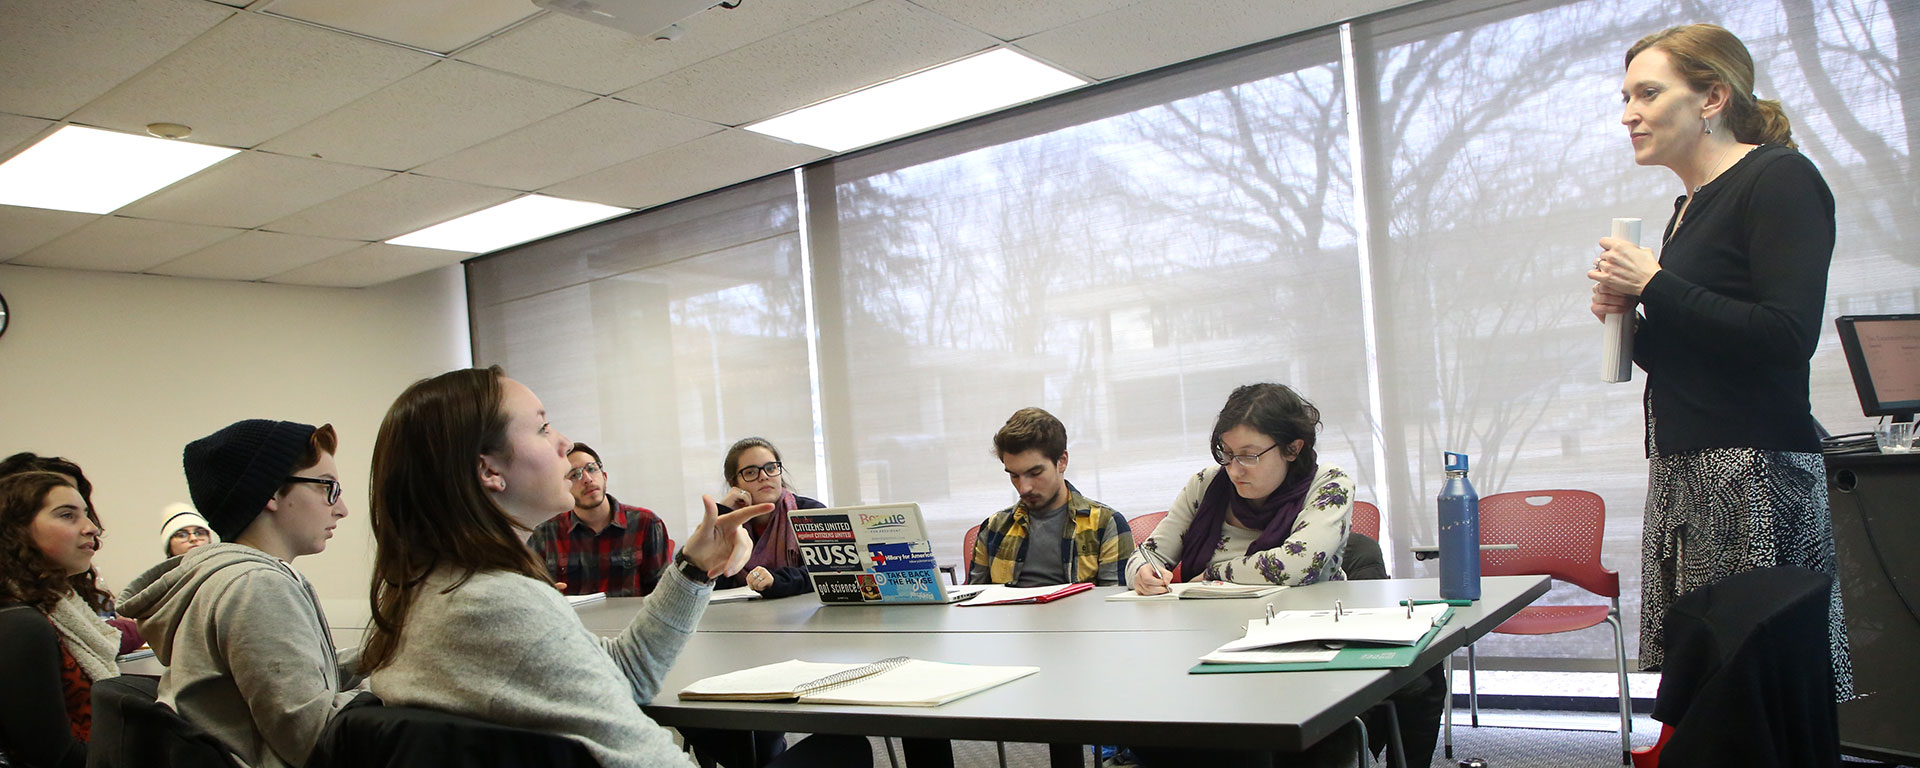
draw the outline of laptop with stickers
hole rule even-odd
[[[958,595],[947,587],[934,557],[920,509],[915,502],[791,511],[789,516],[800,545],[802,559],[821,602],[829,605],[922,604],[948,603],[971,595],[972,589]]]

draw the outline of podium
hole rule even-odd
[[[1914,663],[1920,642],[1920,559],[1912,555],[1920,543],[1920,453],[1880,455],[1876,453],[1826,456],[1829,499],[1856,691],[1862,697],[1839,705],[1840,742],[1844,753],[1893,763],[1920,764],[1920,730],[1913,727],[1915,713],[1920,711],[1920,663]]]

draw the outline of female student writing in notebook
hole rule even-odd
[[[663,678],[700,619],[711,591],[711,577],[725,570],[741,524],[770,510],[762,504],[720,516],[707,498],[703,518],[627,629],[612,639],[589,633],[524,543],[534,525],[570,509],[568,440],[549,424],[540,399],[497,367],[455,371],[414,384],[401,394],[383,420],[373,452],[371,522],[377,546],[372,591],[374,626],[362,654],[375,693],[389,704],[431,708],[578,740],[604,767],[692,765],[667,732],[639,709],[659,694]],[[868,765],[871,753],[864,738],[812,737],[786,753],[773,765]]]
[[[1127,562],[1132,583],[1141,595],[1163,594],[1176,575],[1182,581],[1209,579],[1251,584],[1266,583],[1293,586],[1346,578],[1339,565],[1350,522],[1353,479],[1338,467],[1318,464],[1314,446],[1320,415],[1315,407],[1283,384],[1261,383],[1241,387],[1231,393],[1214,426],[1211,442],[1215,464],[1194,475],[1173,501],[1167,516]]]

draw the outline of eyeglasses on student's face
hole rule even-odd
[[[602,473],[604,468],[602,464],[598,462],[589,462],[569,471],[564,477],[571,482],[576,482],[589,474],[598,475]]]
[[[337,480],[323,478],[314,478],[295,476],[287,476],[284,481],[290,482],[318,484],[327,486],[326,497],[326,503],[331,506],[338,503],[342,493],[342,486]]]
[[[1226,453],[1224,447],[1217,445],[1213,448],[1213,459],[1221,465],[1225,466],[1232,462],[1236,462],[1245,467],[1256,467],[1260,461],[1261,457],[1279,447],[1278,443],[1255,454],[1239,455]]]
[[[775,461],[762,465],[741,467],[736,474],[741,480],[749,482],[760,480],[763,476],[769,478],[779,477],[783,472],[783,468],[781,462]]]
[[[211,539],[211,531],[203,527],[195,526],[188,526],[180,529],[172,533],[171,539],[177,541],[185,541],[191,539]]]

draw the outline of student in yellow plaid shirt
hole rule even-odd
[[[1085,582],[1102,586],[1122,584],[1121,566],[1134,550],[1131,530],[1124,517],[1108,506],[1084,497],[1063,477],[1068,461],[1064,424],[1044,409],[1031,407],[1018,410],[994,436],[994,446],[1019,497],[1018,503],[984,520],[971,554],[968,584],[991,583],[1023,587]]]

